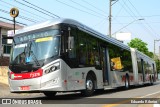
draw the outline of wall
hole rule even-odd
[[[9,57],[4,57],[0,56],[0,66],[8,66],[9,64]]]
[[[0,83],[7,84],[8,86],[8,77],[7,73],[8,71],[8,67],[6,66],[0,66]]]

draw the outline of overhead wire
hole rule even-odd
[[[128,5],[126,5],[126,3],[124,2],[124,0],[122,0],[124,5],[125,4],[125,6],[129,9],[127,10],[123,5],[120,3],[122,7],[124,8],[124,9],[128,14],[130,14],[131,18],[133,18],[134,20],[137,20],[138,19],[137,17],[134,13],[130,8]],[[153,34],[151,32],[150,30],[148,30],[148,28],[147,28],[143,25],[143,23],[140,24],[145,31],[151,34],[150,36]],[[130,10],[128,11],[128,10]],[[129,12],[129,11],[131,11]],[[132,14],[131,14],[132,13]]]
[[[130,15],[135,21],[137,19],[135,14],[134,13],[128,6],[124,0],[122,0],[122,1],[124,5],[123,5],[120,3],[124,9],[129,15],[130,13]],[[125,6],[127,7],[124,7]],[[128,9],[127,10],[127,8],[128,8]],[[129,13],[129,11],[130,11],[130,12]],[[131,15],[131,13],[132,13],[132,14]]]
[[[151,30],[152,32],[156,34],[155,36],[157,39],[157,35],[158,35],[155,31],[149,24],[146,20],[144,20],[146,24]],[[128,0],[131,5],[140,16],[142,17],[142,16],[136,8],[132,3],[130,0]]]
[[[145,16],[141,16],[142,17],[160,17],[160,15],[143,15]],[[116,16],[119,17],[127,17],[127,18],[132,16]],[[136,16],[136,17],[140,17],[140,16]]]
[[[39,22],[39,20],[31,18],[28,18],[37,22]],[[6,7],[10,9],[10,8],[11,7],[7,6],[0,4],[1,6]],[[20,15],[20,17],[23,17],[23,15]],[[26,16],[25,18],[27,18]],[[5,11],[5,10],[4,9],[4,11]],[[6,11],[6,13],[7,13],[7,12]],[[22,13],[23,13],[23,12],[22,11]]]
[[[101,20],[97,23],[92,26],[94,27],[104,22],[106,19],[103,19]]]
[[[13,0],[16,2],[22,5],[32,9],[44,14],[50,17],[55,18],[57,18],[55,16],[48,14],[40,10],[33,7],[27,5],[23,3],[16,0]]]
[[[121,6],[134,20],[136,19],[132,17],[135,17],[125,8],[127,7],[123,7],[126,5],[126,2],[123,1],[123,5],[121,2],[119,2]],[[116,33],[117,32],[113,33],[112,34],[112,35]],[[113,19],[116,20],[116,18]],[[125,27],[125,29],[126,29],[126,28]]]
[[[81,5],[81,4],[76,2],[72,0],[69,0],[72,2],[82,7],[95,13],[101,15],[105,17],[108,17],[106,15],[99,13],[85,6]]]
[[[87,4],[91,6],[97,10],[98,10],[104,13],[105,14],[109,14],[105,12],[107,11],[105,11],[101,9],[100,9],[92,4],[84,0],[80,0]]]
[[[44,11],[57,17],[58,18],[59,18],[61,17],[48,11],[38,6],[34,5],[34,4],[29,2],[25,0],[21,0],[31,5]]]
[[[57,0],[56,1],[62,4],[72,8],[80,11],[91,15],[94,16],[101,18],[105,18],[100,16],[99,16],[86,11],[73,6],[61,1]]]
[[[118,13],[119,15],[122,10],[124,6],[124,3],[122,7],[121,5],[121,7],[115,16],[112,20],[115,20],[117,17],[118,15]],[[125,0],[125,2],[126,2],[126,1]]]
[[[150,36],[153,37],[151,36],[153,34],[150,32],[152,31],[148,30],[148,27],[147,29],[143,23],[140,23],[141,27],[142,25],[143,30],[149,33],[150,34],[151,34]],[[128,9],[130,10],[133,15],[133,17],[131,14],[132,18],[134,17],[134,20],[137,20],[138,19],[136,15],[134,13],[130,8],[129,6],[125,4]],[[123,2],[125,1],[123,0],[122,0]],[[130,13],[130,12],[129,11],[129,13]]]
[[[3,17],[0,17],[2,19],[3,19],[13,22],[13,20]],[[27,26],[28,25],[17,21],[15,21],[16,23]]]
[[[34,15],[34,18],[36,16],[36,19],[38,18],[39,19],[42,20],[42,19],[44,20],[44,19],[48,19],[39,15],[36,14],[25,9],[20,8],[19,6],[15,6],[18,7],[20,10],[24,11],[25,13],[28,13],[28,15],[31,15],[31,14]],[[0,2],[4,3],[5,4],[9,5],[9,6],[13,6],[14,7],[15,5],[13,5],[3,0],[0,0]],[[41,18],[41,19],[40,18]]]
[[[31,22],[37,23],[38,22],[34,20],[26,17],[24,16],[19,15],[19,17],[17,17]],[[1,12],[8,14],[10,14],[10,12],[2,9],[0,9]]]

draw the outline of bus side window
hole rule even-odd
[[[84,38],[80,38],[79,41],[79,63],[85,65],[86,64],[87,56],[86,57],[87,53],[87,47],[86,42]]]
[[[100,66],[99,52],[98,48],[97,44],[98,45],[96,40],[93,38],[87,39],[90,40],[86,43],[88,43],[88,61],[89,63],[87,64],[92,65]]]
[[[70,28],[68,39],[68,57],[71,58],[76,58],[76,44],[75,46],[76,42],[75,44],[76,40],[76,29],[72,28],[71,30]]]

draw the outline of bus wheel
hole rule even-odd
[[[151,75],[150,78],[150,85],[153,85],[153,79]]]
[[[46,97],[50,97],[51,98],[55,96],[56,94],[56,92],[43,92],[43,93]]]
[[[95,86],[94,81],[92,77],[93,76],[88,75],[86,79],[86,84],[85,82],[86,88],[86,89],[80,92],[85,96],[91,96],[94,92]]]
[[[126,76],[125,83],[125,89],[129,89],[130,83],[129,82],[129,78],[130,77]]]

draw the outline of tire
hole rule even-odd
[[[86,80],[85,84],[86,88],[85,90],[81,91],[82,94],[87,97],[93,95],[95,88],[95,84],[92,76],[88,75],[86,79]]]
[[[47,97],[53,98],[56,94],[56,92],[43,92],[43,94]]]
[[[129,77],[127,76],[126,75],[125,84],[125,89],[129,89],[130,87]]]
[[[153,85],[153,78],[154,77],[150,76],[150,85]]]

